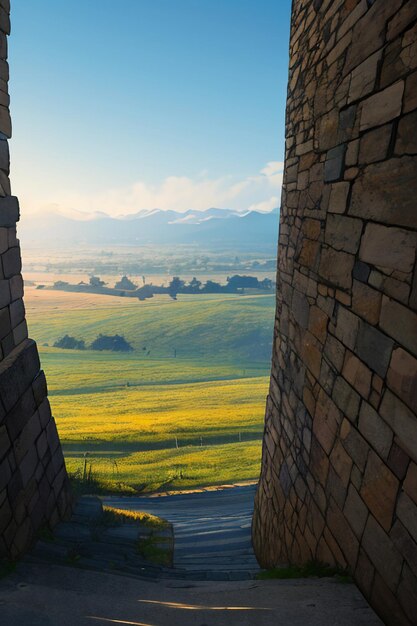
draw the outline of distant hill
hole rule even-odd
[[[91,219],[83,220],[67,217],[58,213],[46,213],[35,215],[23,214],[19,227],[19,235],[25,245],[45,243],[62,245],[83,244],[139,244],[198,244],[208,246],[221,246],[239,244],[245,245],[249,244],[276,245],[278,228],[278,209],[268,213],[249,211],[245,213],[226,209],[213,208],[206,211],[197,211],[189,210],[183,213],[159,210],[141,211],[133,215],[113,218],[102,213],[94,215]]]

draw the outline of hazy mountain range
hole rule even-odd
[[[19,235],[24,245],[48,243],[50,245],[97,244],[101,245],[110,244],[187,244],[216,245],[250,244],[275,245],[277,240],[278,226],[278,209],[268,213],[253,211],[241,212],[225,209],[212,208],[205,211],[189,210],[183,213],[156,209],[148,211],[144,210],[134,214],[115,218],[102,213],[96,213],[88,219],[78,219],[54,212],[35,215],[23,215],[19,227]]]

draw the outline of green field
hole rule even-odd
[[[31,336],[38,341],[42,363],[47,375],[51,403],[63,444],[69,471],[81,471],[86,451],[95,477],[148,490],[160,487],[189,487],[256,478],[259,470],[260,450],[272,333],[274,298],[269,296],[182,296],[177,302],[162,297],[140,303],[100,296],[85,297],[79,294],[61,294],[58,302],[53,292],[35,290],[27,294],[27,314]],[[123,334],[136,350],[130,354],[64,350],[51,347],[58,338],[66,333],[89,342],[99,334]]]

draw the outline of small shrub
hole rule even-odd
[[[85,344],[84,340],[79,340],[67,334],[60,338],[52,345],[57,348],[77,350],[85,350]]]

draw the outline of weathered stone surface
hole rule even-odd
[[[324,177],[324,181],[327,182],[335,181],[341,178],[343,170],[346,150],[346,145],[342,144],[338,146],[333,148],[328,151],[325,163]]]
[[[334,443],[339,426],[341,422],[341,413],[329,396],[321,389],[317,402],[313,425],[313,432],[323,449],[328,453],[330,453]]]
[[[368,514],[368,509],[355,488],[351,484],[350,486],[344,508],[344,513],[351,527],[358,539],[360,539],[364,530]]]
[[[397,348],[393,352],[387,376],[387,384],[408,406],[412,411],[417,412],[417,360],[407,352],[401,348]]]
[[[393,300],[383,296],[380,321],[380,326],[387,334],[395,339],[413,354],[417,354],[417,314]]]
[[[417,565],[416,480],[417,454],[416,380],[417,342],[416,202],[417,194],[416,116],[417,102],[417,31],[415,2],[404,0],[342,0],[317,2],[315,6],[294,0],[290,85],[287,109],[287,170],[281,206],[281,228],[277,286],[278,299],[271,393],[275,401],[267,408],[263,467],[254,516],[254,546],[264,566],[316,558],[351,566],[356,581],[390,626],[411,626]]]
[[[355,259],[353,255],[341,251],[337,251],[332,248],[323,248],[322,250],[319,268],[319,275],[332,286],[340,287],[342,289],[350,289],[352,282],[352,273]]]
[[[364,319],[371,324],[376,325],[379,321],[382,297],[380,292],[359,281],[353,280],[352,299],[352,310]]]
[[[340,182],[332,184],[329,202],[328,212],[342,214],[346,209],[348,196],[350,188],[350,182]]]
[[[413,448],[413,442],[417,440],[417,422],[414,415],[410,409],[403,403],[388,389],[384,393],[380,409],[380,414],[392,429],[398,438],[404,450],[411,452],[415,462],[417,459],[417,453]]]
[[[359,326],[356,342],[355,351],[359,358],[367,364],[371,369],[382,377],[386,375],[394,343],[391,339],[374,327],[361,320]]]
[[[359,163],[363,163],[367,164],[383,160],[387,158],[388,151],[391,139],[393,124],[386,124],[384,126],[371,130],[362,136],[360,141],[359,156]]]
[[[359,418],[359,430],[364,437],[371,445],[381,458],[386,459],[388,456],[391,448],[393,437],[393,433],[391,429],[371,406],[365,402],[362,402]]]
[[[415,258],[417,243],[417,234],[406,230],[392,227],[388,227],[377,224],[370,223],[366,226],[362,241],[359,254],[360,259],[364,262],[384,268],[400,270],[406,273],[410,272],[413,267]]]
[[[400,156],[404,154],[417,154],[417,139],[415,131],[417,124],[417,110],[401,118],[398,126],[397,139],[395,145],[395,154]]]
[[[367,95],[373,91],[375,84],[378,64],[382,55],[382,51],[380,50],[369,57],[353,70],[350,84],[348,101],[352,102]]]
[[[402,106],[402,99],[404,91],[404,81],[399,81],[380,92],[367,98],[362,105],[362,111],[360,125],[360,130],[363,131],[376,126],[379,126],[388,122],[400,115]]]
[[[395,589],[399,579],[402,563],[402,559],[400,554],[392,544],[389,538],[380,525],[376,522],[374,518],[370,515],[367,522],[363,538],[362,545],[383,578],[391,589]]]
[[[345,359],[342,372],[343,377],[347,380],[356,391],[366,399],[369,395],[371,386],[372,374],[370,370],[352,353],[347,353]]]
[[[351,204],[347,212],[351,215],[394,225],[408,227],[414,229],[415,201],[417,193],[416,160],[412,157],[405,156],[400,158],[392,158],[380,163],[370,164],[364,171],[353,183]]]
[[[333,248],[354,254],[357,252],[359,245],[363,224],[361,220],[337,215],[329,215],[326,222],[325,239],[326,243]]]
[[[407,113],[417,108],[417,71],[407,77],[406,82],[404,98],[404,113]]]

